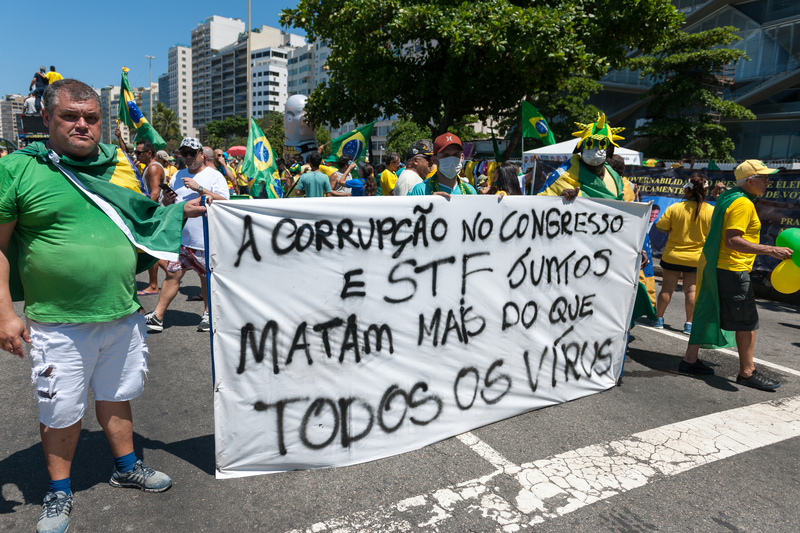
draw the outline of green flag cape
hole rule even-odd
[[[583,195],[594,198],[603,198],[623,201],[624,197],[622,180],[618,174],[608,163],[604,163],[604,167],[614,181],[618,192],[617,195],[612,194],[606,186],[604,180],[580,164],[580,156],[578,156],[577,161],[572,162],[579,167],[578,178]]]
[[[523,137],[538,138],[546,145],[550,145],[555,144],[555,139],[546,121],[537,108],[526,101],[522,101],[522,111]]]
[[[100,144],[98,154],[88,160],[75,161],[65,156],[59,156],[47,149],[43,142],[36,142],[16,151],[13,156],[28,156],[38,158],[48,163],[52,171],[62,174],[61,179],[68,179],[88,201],[101,209],[139,250],[136,272],[141,272],[152,266],[158,259],[177,260],[180,249],[183,220],[183,203],[162,207],[143,194],[119,185],[121,178],[130,179],[129,174],[135,176],[128,160],[112,145]],[[24,296],[17,263],[18,244],[12,236],[8,257],[10,265],[9,283],[13,301],[23,300]],[[53,175],[49,173],[40,180],[44,183],[49,179],[53,179]]]
[[[251,196],[256,198],[260,195],[262,188],[266,189],[267,197],[271,199],[282,197],[282,188],[279,182],[273,177],[278,170],[275,156],[268,139],[255,121],[251,118],[251,124],[248,137],[246,152],[242,165],[242,173],[249,179],[255,180],[251,188]]]
[[[735,346],[735,333],[720,329],[720,306],[717,279],[717,264],[722,236],[725,212],[736,199],[746,197],[752,201],[755,197],[737,187],[725,192],[718,197],[711,220],[709,231],[698,266],[697,286],[696,299],[692,322],[692,331],[689,341],[689,345],[699,345],[703,348],[715,349]]]
[[[131,133],[136,132],[136,141],[150,140],[156,150],[162,150],[166,149],[166,143],[156,130],[152,126],[144,116],[137,106],[133,92],[130,87],[127,77],[127,69],[123,68],[118,109],[118,117],[120,121],[127,125]],[[151,108],[150,112],[152,119],[153,111]]]

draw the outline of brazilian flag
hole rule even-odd
[[[149,140],[157,151],[166,149],[166,143],[156,130],[151,125],[144,116],[136,104],[134,95],[130,87],[127,77],[128,69],[124,66],[121,81],[121,87],[118,111],[118,120],[123,122],[128,127],[131,132],[136,132],[136,141]]]
[[[347,156],[351,157],[353,161],[365,160],[374,125],[376,121],[360,127],[349,133],[336,138],[331,141],[332,154],[338,158],[343,156]]]
[[[248,179],[255,180],[251,188],[251,195],[255,198],[259,197],[263,186],[268,198],[282,198],[283,192],[278,175],[278,170],[273,150],[268,140],[255,121],[251,117],[251,123],[245,155],[242,164],[242,172]]]
[[[555,139],[546,121],[537,108],[526,101],[522,101],[522,109],[523,137],[540,138],[545,145],[550,145],[555,144]]]

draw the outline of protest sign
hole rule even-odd
[[[295,469],[351,465],[413,450],[498,420],[605,390],[614,385],[622,367],[649,205],[586,198],[568,204],[559,198],[454,196],[449,202],[442,197],[362,198],[213,202],[208,213],[217,478],[229,478]]]
[[[712,206],[716,203],[710,194],[715,184],[721,183],[730,188],[736,187],[733,171],[717,171],[626,166],[625,178],[638,185],[642,202],[652,202],[653,206],[648,231],[650,238],[653,256],[661,257],[669,234],[657,230],[655,225],[669,206],[682,200],[684,191],[682,187],[695,171],[707,177],[709,195],[706,199]],[[775,245],[775,240],[780,231],[790,228],[800,227],[800,171],[782,170],[778,173],[770,176],[770,183],[765,194],[755,201],[756,210],[762,225],[760,243],[766,245]],[[754,271],[765,273],[772,271],[781,261],[766,255],[757,255],[754,264]],[[558,163],[538,161],[545,176],[557,169]]]

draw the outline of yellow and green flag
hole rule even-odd
[[[527,137],[540,138],[545,145],[550,145],[555,144],[555,139],[546,121],[537,108],[526,101],[522,101],[522,109],[523,137]]]
[[[274,153],[268,140],[263,132],[251,117],[251,126],[249,132],[245,156],[242,165],[242,172],[248,179],[255,180],[251,188],[251,195],[255,198],[259,197],[263,187],[268,198],[281,198],[283,194],[281,183],[277,178],[278,170]]]
[[[353,161],[365,160],[368,152],[368,148],[370,141],[375,121],[360,127],[351,132],[336,138],[331,141],[331,146],[332,154],[338,158],[343,156],[347,156],[351,157]]]
[[[167,146],[165,141],[146,119],[136,104],[135,98],[128,81],[127,76],[129,69],[123,66],[119,104],[118,111],[118,120],[124,123],[129,129],[131,133],[136,132],[136,141],[148,140],[152,143],[156,150],[164,150]]]

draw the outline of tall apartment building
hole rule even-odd
[[[191,84],[192,104],[193,113],[192,117],[192,126],[196,129],[212,120],[211,75],[211,67],[212,55],[218,51],[236,42],[240,33],[245,32],[245,24],[239,19],[232,19],[215,15],[199,23],[197,27],[191,31],[191,82],[186,82]]]
[[[753,121],[722,120],[721,124],[726,127],[735,145],[733,157],[737,159],[800,159],[800,130],[797,126],[800,115],[800,2],[788,0],[673,0],[673,4],[686,15],[684,28],[689,34],[724,26],[735,26],[742,40],[731,43],[729,47],[744,50],[751,60],[741,60],[730,70],[732,82],[723,92],[724,97],[747,107],[758,117]],[[627,127],[626,143],[630,143],[637,123],[647,119],[646,103],[638,97],[651,86],[651,79],[639,80],[639,72],[613,71],[603,79],[604,90],[589,101],[605,111],[611,125]]]
[[[116,122],[120,95],[120,86],[106,86],[100,90],[102,125],[101,142],[108,144],[111,143],[112,139],[116,139],[114,133],[117,126]],[[127,129],[123,124],[120,129],[126,142],[129,142]]]
[[[169,99],[170,88],[169,77],[169,73],[163,73],[158,78],[158,87],[159,85],[158,100],[160,102],[164,102],[169,108],[170,97]]]
[[[295,48],[290,55],[287,66],[288,70],[288,97],[296,94],[305,95],[310,95],[315,86],[314,68],[315,43],[311,43],[306,45]]]
[[[169,81],[168,98],[163,101],[169,108],[176,112],[181,128],[182,136],[197,137],[193,119],[193,77],[192,48],[182,44],[176,44],[168,50],[168,75]]]
[[[18,94],[7,94],[0,102],[0,137],[8,139],[18,145],[18,140],[17,115],[22,113],[23,107],[23,103],[26,97]]]
[[[211,111],[210,120],[222,120],[231,116],[247,117],[247,91],[251,90],[253,94],[253,116],[261,116],[269,111],[282,111],[287,97],[287,85],[286,64],[292,51],[291,44],[306,43],[302,37],[284,32],[280,29],[264,26],[251,33],[251,84],[247,80],[247,34],[240,35],[236,42],[212,54],[211,65]]]
[[[287,70],[288,57],[292,49],[287,47],[272,47],[251,51],[252,65],[251,71],[252,81],[252,111],[254,117],[262,117],[269,112],[283,112],[288,95],[287,90],[288,79]]]
[[[133,88],[135,98],[136,96],[137,105],[148,121],[152,122],[152,114],[150,106],[151,104],[150,95],[152,92],[152,105],[154,109],[158,102],[159,92],[159,88],[157,83],[153,83],[150,88]]]

